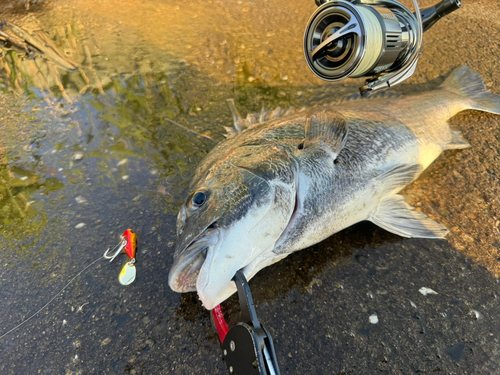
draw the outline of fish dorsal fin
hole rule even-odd
[[[335,105],[344,104],[350,102],[364,101],[368,101],[376,99],[393,99],[397,98],[401,96],[401,94],[399,93],[386,92],[382,91],[372,95],[370,97],[366,98],[362,97],[361,95],[357,93],[345,96],[339,99],[333,103],[330,103]]]
[[[234,100],[232,99],[227,99],[227,103],[231,112],[233,119],[234,127],[234,131],[239,132],[241,132],[244,128],[246,124],[245,125],[245,120],[241,117],[238,111],[235,106]],[[233,135],[232,132],[230,134],[230,128],[226,128],[226,131],[228,131],[228,135]]]
[[[241,132],[246,129],[250,128],[257,124],[263,123],[269,121],[292,114],[296,110],[292,107],[287,110],[284,110],[279,107],[272,111],[265,110],[264,108],[258,113],[249,113],[246,118],[242,118],[237,110],[233,99],[227,99],[227,103],[231,112],[233,118],[234,128],[225,127],[226,133],[227,131],[226,137],[231,137]]]
[[[225,137],[229,138],[241,132],[258,124],[287,116],[293,113],[303,112],[306,108],[305,107],[298,110],[292,107],[286,110],[284,110],[279,107],[272,111],[267,110],[263,108],[259,113],[249,113],[246,118],[241,117],[236,107],[233,99],[226,99],[227,103],[231,112],[233,119],[233,127],[224,127],[226,131]],[[333,102],[328,104],[328,106],[346,104],[344,103],[358,102],[376,99],[393,99],[401,96],[401,94],[384,92],[379,92],[367,98],[363,98],[358,94],[354,94],[340,98]]]
[[[305,133],[305,139],[303,145],[302,144],[304,150],[317,146],[326,145],[329,147],[323,148],[327,151],[334,154],[333,157],[336,157],[345,144],[348,132],[348,122],[346,118],[340,114],[332,111],[324,111],[312,116],[306,120]]]
[[[422,213],[414,210],[414,208],[407,204],[401,195],[395,194],[382,199],[375,213],[368,219],[375,224],[390,232],[404,237],[413,238],[444,238],[449,231],[444,226],[432,220]]]

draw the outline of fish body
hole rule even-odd
[[[392,99],[383,97],[365,100],[349,101],[301,110],[265,112],[242,119],[232,104],[234,129],[228,129],[229,137],[215,147],[199,165],[191,182],[189,195],[179,212],[177,224],[178,238],[169,280],[172,289],[179,292],[197,291],[205,307],[211,309],[237,291],[231,278],[241,269],[249,280],[261,269],[282,259],[291,253],[308,247],[359,221],[369,220],[391,232],[405,237],[442,238],[447,234],[447,229],[409,206],[398,192],[414,180],[445,150],[470,147],[460,134],[449,127],[447,120],[462,110],[475,109],[500,114],[500,96],[488,93],[480,76],[467,66],[455,70],[438,89],[420,94]]]

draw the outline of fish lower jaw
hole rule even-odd
[[[191,262],[187,264],[178,272],[177,271],[175,275],[170,281],[170,285],[171,289],[177,292],[182,293],[191,292],[196,291],[196,285],[199,274],[202,266],[205,260],[208,249],[206,246]]]
[[[226,300],[233,294],[238,291],[237,290],[236,284],[233,280],[235,276],[233,276],[224,291],[218,294],[217,298],[209,297],[205,296],[203,292],[198,291],[198,296],[204,307],[208,310],[212,310],[218,305]],[[255,268],[252,263],[251,263],[239,269],[244,275],[248,282],[261,268]],[[284,258],[289,254],[279,257],[278,260]],[[268,263],[270,264],[274,263],[274,261]]]
[[[199,269],[195,271],[190,273],[185,272],[179,275],[174,282],[172,282],[170,286],[175,292],[184,293],[196,291],[196,282],[200,271]]]
[[[226,300],[233,294],[238,290],[234,281],[230,281],[230,282],[225,290],[219,295],[217,299],[210,298],[206,298],[203,294],[203,293],[198,292],[198,296],[203,305],[207,310],[211,310]]]

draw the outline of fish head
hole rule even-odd
[[[211,310],[235,292],[237,288],[232,280],[237,270],[242,270],[248,279],[265,266],[273,263],[282,257],[273,253],[274,245],[287,226],[294,210],[296,197],[296,163],[290,158],[284,149],[273,146],[240,147],[210,165],[201,164],[190,187],[190,193],[179,212],[177,222],[177,241],[174,253],[174,262],[169,274],[169,285],[174,291],[181,292],[197,291],[199,297],[206,308]]]

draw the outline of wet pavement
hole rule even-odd
[[[230,2],[215,1],[159,2],[57,0],[32,2],[0,1],[0,17],[27,30],[55,50],[28,60],[18,51],[5,49],[0,60],[0,321],[0,337],[49,302],[73,277],[117,243],[122,232],[129,227],[138,232],[137,281],[125,288],[116,279],[127,257],[121,256],[111,263],[101,259],[72,282],[46,309],[15,331],[0,339],[0,372],[4,374],[226,374],[221,358],[220,345],[207,313],[193,293],[182,295],[172,292],[166,283],[175,239],[175,216],[197,163],[219,141],[232,121],[225,100],[233,97],[241,113],[279,106],[284,108],[328,101],[356,92],[360,80],[326,85],[311,74],[302,56],[302,33],[315,2],[286,1]],[[500,117],[468,110],[450,121],[472,145],[470,149],[445,152],[418,180],[403,191],[408,202],[451,229],[446,241],[403,239],[363,222],[261,271],[250,283],[260,318],[273,336],[282,374],[348,374],[398,373],[500,374],[500,284],[499,177],[500,163]],[[402,93],[436,87],[451,68],[467,63],[483,76],[489,89],[500,94],[497,61],[500,54],[500,3],[464,1],[463,9],[438,23],[425,36],[425,50],[413,79],[393,91]],[[238,318],[237,300],[233,296],[223,307],[230,322]],[[423,295],[426,287],[437,293]]]

